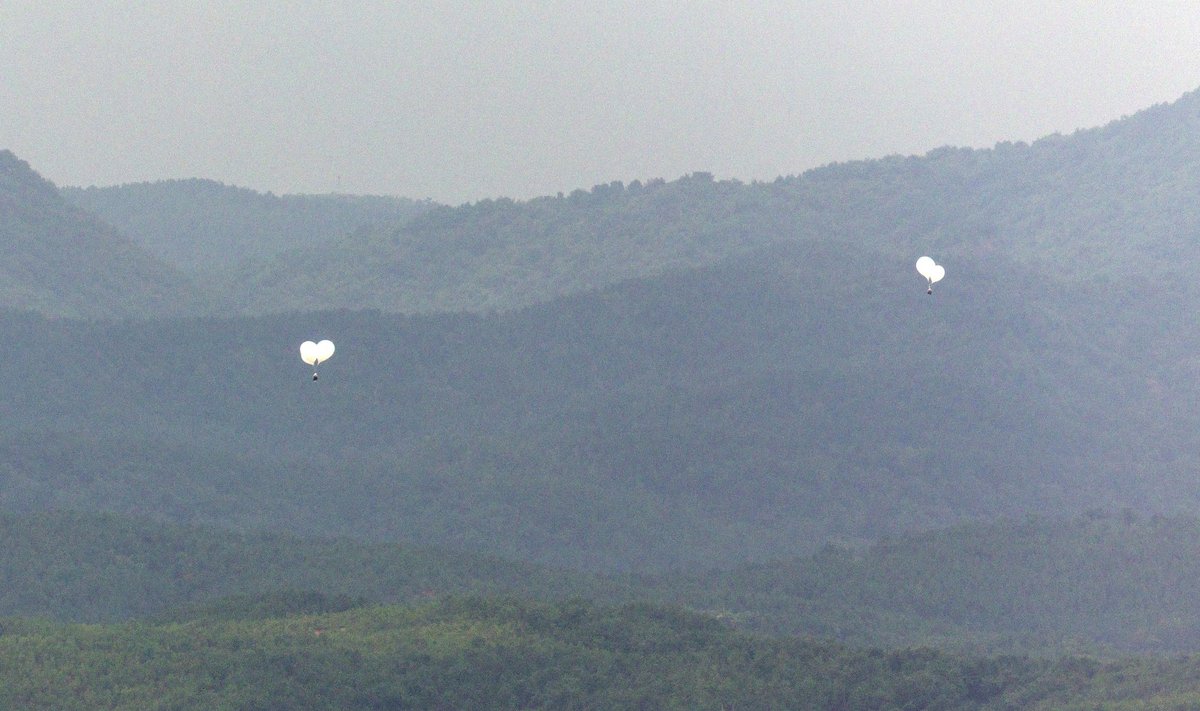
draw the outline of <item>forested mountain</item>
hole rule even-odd
[[[453,547],[549,563],[610,570],[725,564],[794,556],[839,539],[855,541],[986,517],[1128,506],[1145,512],[1200,511],[1193,472],[1200,397],[1193,371],[1198,332],[1177,324],[1185,295],[1150,283],[1137,295],[1085,285],[1016,289],[1004,275],[962,267],[930,298],[911,270],[910,260],[849,245],[798,243],[710,268],[642,280],[505,314],[408,317],[368,312],[328,312],[245,319],[202,319],[121,324],[54,321],[18,314],[0,315],[0,334],[23,347],[1,361],[0,507],[10,510],[68,508],[152,515],[179,521]],[[294,353],[298,340],[328,336],[340,345],[315,384]]]
[[[155,258],[109,226],[63,200],[57,189],[10,152],[0,149],[0,302],[7,309],[26,309],[53,315],[81,317],[132,317],[196,312],[212,306],[183,274]]]
[[[1200,268],[1200,210],[1193,199],[1200,185],[1200,91],[1161,105],[1101,127],[1023,144],[1001,144],[990,150],[940,149],[920,157],[896,157],[833,165],[769,183],[741,184],[698,173],[673,181],[617,183],[521,202],[499,198],[453,208],[395,198],[343,196],[272,196],[200,179],[62,191],[68,198],[133,236],[151,252],[189,272],[201,272],[218,311],[254,314],[334,308],[413,312],[509,309],[673,270],[702,267],[779,242],[827,241],[895,255],[899,264],[928,251],[949,267],[952,278],[963,268],[1005,277],[1028,286],[1063,280],[1139,289],[1154,281],[1192,292],[1190,275]],[[42,282],[66,279],[53,264],[30,263]],[[36,200],[20,207],[24,215],[61,209]],[[62,312],[28,299],[20,302],[49,314]]]
[[[297,308],[373,308],[399,312],[506,309],[675,268],[704,266],[767,244],[797,240],[826,240],[894,254],[899,262],[930,252],[950,268],[986,272],[1032,288],[1053,280],[1098,279],[1114,288],[1140,289],[1157,280],[1191,290],[1192,276],[1200,267],[1200,210],[1194,198],[1200,188],[1200,92],[1192,92],[1171,105],[1158,106],[1103,127],[1023,144],[1001,144],[990,150],[938,149],[922,157],[895,157],[830,166],[770,183],[741,184],[700,173],[674,181],[601,185],[591,190],[521,202],[490,200],[457,208],[438,208],[404,226],[357,233],[333,248],[327,245],[281,256],[274,265],[244,273],[228,296],[255,314]]]
[[[110,187],[62,188],[64,198],[115,226],[158,258],[186,272],[211,278],[252,262],[265,260],[285,252],[312,248],[336,255],[349,235],[378,225],[397,226],[433,207],[430,203],[390,197],[347,195],[283,195],[265,194],[208,180],[190,179],[131,184]]]
[[[555,596],[593,584],[588,578],[520,566],[533,562],[596,571],[692,571],[640,582],[652,597],[724,613],[754,630],[827,636],[863,644],[951,643],[984,649],[1193,650],[1200,614],[1187,598],[1197,540],[1191,518],[1149,519],[1200,512],[1194,464],[1200,457],[1200,338],[1196,207],[1185,198],[1200,186],[1200,93],[1098,129],[985,151],[952,150],[829,167],[769,184],[742,185],[701,175],[517,203],[503,200],[429,211],[334,238],[337,255],[312,245],[280,252],[283,218],[258,232],[243,228],[277,253],[272,265],[237,270],[224,261],[202,296],[182,276],[79,207],[9,153],[0,154],[0,228],[12,251],[0,332],[13,347],[0,364],[0,510],[34,515],[49,510],[108,512],[250,532],[349,537],[382,545],[431,546],[512,558],[477,576],[447,577],[446,591]],[[54,598],[44,586],[13,593],[12,611],[70,609],[109,619],[223,595],[297,587],[336,596],[407,600],[422,578],[414,574],[389,597],[382,587],[399,565],[416,565],[409,549],[374,548],[384,565],[360,584],[369,594],[330,585],[361,553],[281,538],[323,574],[294,579],[249,547],[234,555],[270,572],[269,584],[216,574],[232,562],[159,574],[131,557],[154,605],[120,608],[86,577]],[[984,519],[1068,514],[1128,508],[1131,516],[1028,528],[1006,523],[914,538],[905,533]],[[299,340],[331,337],[339,349],[315,383],[295,356]],[[912,267],[923,251],[946,265],[950,276],[928,297]],[[254,197],[202,181],[184,181],[176,194]],[[328,225],[392,203],[334,209],[321,202]],[[183,311],[258,312],[252,317],[177,317]],[[163,535],[154,545],[188,551],[186,536]],[[865,551],[851,547],[886,536],[899,537]],[[299,311],[316,303],[345,310]]]
[[[709,174],[697,174],[676,181],[603,185],[592,190],[522,202],[503,199],[434,209],[403,226],[359,232],[338,244],[335,252],[325,245],[282,255],[271,263],[239,274],[229,292],[232,304],[249,313],[267,313],[296,308],[373,308],[392,312],[473,311],[514,308],[671,269],[704,266],[796,233],[793,215],[775,209],[766,187],[714,181]]]

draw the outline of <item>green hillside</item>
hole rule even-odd
[[[1036,651],[1086,650],[1111,654],[1192,652],[1200,648],[1200,602],[1194,594],[1200,583],[1200,520],[1193,518],[1143,518],[1128,512],[1118,515],[1093,514],[1072,520],[1040,520],[978,524],[896,538],[862,549],[829,547],[809,557],[718,572],[672,575],[651,582],[662,594],[704,609],[722,610],[744,628],[775,634],[814,636],[863,645],[901,646],[921,644],[970,649]]]
[[[627,583],[460,552],[363,543],[346,540],[310,540],[272,533],[236,533],[208,528],[179,526],[108,514],[90,515],[62,511],[24,515],[0,514],[0,616],[40,617],[62,621],[97,622],[161,616],[205,608],[225,598],[254,599],[274,593],[302,601],[308,593],[322,599],[386,603],[407,602],[451,594],[511,594],[543,599],[586,596],[603,601],[630,597]]]
[[[0,301],[6,309],[27,309],[54,316],[123,318],[170,314],[195,313],[212,306],[203,292],[178,271],[155,258],[113,228],[63,200],[56,188],[7,150],[0,150]]]
[[[194,179],[161,181],[108,187],[61,188],[64,198],[122,231],[149,252],[180,270],[212,279],[246,263],[264,260],[289,251],[320,247],[335,252],[348,235],[378,225],[399,225],[433,207],[429,203],[381,196],[331,195],[282,195],[264,194],[207,180]]]
[[[602,603],[646,601],[704,611],[741,630],[778,637],[829,639],[861,647],[901,648],[923,646],[977,653],[1126,655],[1192,653],[1200,648],[1200,562],[1200,518],[1139,518],[1133,513],[972,525],[896,538],[865,548],[828,547],[810,556],[715,571],[696,570],[651,576],[598,576],[460,552],[335,539],[308,539],[272,533],[240,533],[105,514],[51,513],[0,516],[0,616],[40,617],[69,623],[224,616],[267,617],[286,611],[335,611],[365,604],[405,603],[458,594],[511,595],[540,600],[585,599]]]
[[[799,641],[772,641],[734,633],[715,621],[669,608],[635,605],[613,608],[570,602],[546,604],[464,598],[413,608],[363,608],[329,614],[308,614],[262,619],[211,619],[161,625],[75,626],[6,622],[0,640],[0,705],[8,709],[349,709],[449,708],[495,709],[650,708],[722,709],[733,708],[946,709],[1185,708],[1200,701],[1200,682],[1194,661],[1098,663],[1077,658],[1043,663],[1015,657],[993,659],[957,657],[921,649],[884,653]]]

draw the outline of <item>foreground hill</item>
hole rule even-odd
[[[222,274],[250,262],[267,259],[289,251],[316,247],[336,254],[347,235],[378,225],[400,225],[431,208],[431,204],[398,198],[343,195],[282,195],[264,194],[207,180],[194,179],[161,181],[100,188],[62,188],[62,195],[69,201],[114,226],[160,259],[187,273],[211,276]]]
[[[1171,662],[1128,661],[1103,665],[1088,660],[1034,661],[1022,658],[976,659],[918,650],[883,653],[801,641],[764,640],[739,634],[712,620],[673,609],[638,605],[613,608],[570,602],[551,605],[466,598],[412,608],[360,608],[337,613],[248,619],[243,615],[162,625],[58,626],[6,621],[0,640],[0,705],[7,709],[172,709],[255,708],[356,709],[415,708],[534,709],[601,708],[1053,709],[1184,708],[1200,703],[1200,679],[1194,659]]]
[[[138,317],[195,312],[212,306],[183,274],[155,258],[106,223],[64,201],[57,189],[8,151],[0,150],[0,301],[7,309],[28,309],[51,315],[78,317]]]
[[[1069,521],[1038,520],[973,525],[897,538],[862,549],[830,547],[814,555],[783,563],[765,563],[729,571],[669,576],[658,581],[656,590],[696,607],[723,611],[744,627],[773,634],[806,635],[864,645],[901,646],[921,644],[990,650],[1052,651],[1083,650],[1113,654],[1194,652],[1200,648],[1200,603],[1194,594],[1200,583],[1200,521],[1194,517],[1142,519],[1128,511],[1120,515],[1090,515]]]
[[[971,525],[896,538],[867,548],[829,547],[810,556],[718,571],[692,571],[653,576],[598,576],[452,551],[261,533],[239,533],[104,514],[52,513],[0,516],[0,616],[42,617],[60,621],[87,622],[225,615],[244,605],[244,613],[285,610],[329,611],[362,604],[410,603],[451,594],[511,595],[540,600],[584,598],[597,602],[649,601],[707,611],[741,630],[774,636],[829,639],[864,647],[901,648],[920,645],[978,653],[1086,653],[1107,655],[1193,653],[1200,649],[1200,604],[1193,593],[1200,583],[1200,518],[1141,519],[1131,514]]]

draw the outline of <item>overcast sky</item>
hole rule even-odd
[[[100,185],[197,176],[264,191],[392,194],[455,204],[490,197],[528,198],[618,180],[677,177],[697,170],[746,181],[795,174],[829,162],[926,152],[942,145],[982,147],[1096,126],[1200,88],[1200,2],[861,2],[677,2],[589,0],[574,2],[137,2],[0,0],[0,143],[57,185]]]

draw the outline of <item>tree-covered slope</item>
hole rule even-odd
[[[56,188],[7,150],[0,150],[0,302],[8,309],[28,309],[51,315],[78,317],[133,317],[194,312],[212,306],[183,274],[155,258],[108,225],[63,200]]]
[[[231,305],[250,313],[267,313],[296,308],[372,308],[390,312],[473,311],[514,308],[671,269],[699,266],[748,251],[794,231],[790,215],[763,213],[763,189],[732,182],[716,182],[706,173],[667,183],[660,180],[626,186],[619,183],[521,203],[502,198],[458,207],[439,207],[406,224],[356,233],[335,246],[324,245],[288,253],[267,264],[242,271],[229,292]]]
[[[641,605],[602,607],[575,602],[548,604],[469,598],[410,608],[359,608],[342,612],[253,619],[213,619],[160,625],[63,626],[7,621],[0,639],[0,702],[6,709],[250,709],[285,708],[328,709],[467,708],[478,709],[726,709],[730,708],[915,709],[1049,709],[1188,708],[1200,700],[1200,682],[1193,659],[1168,662],[1128,661],[1104,665],[1085,659],[964,658],[925,650],[884,652],[855,650],[823,643],[758,639],[734,632],[713,620],[673,609]]]
[[[22,347],[0,362],[1,506],[12,511],[58,508],[119,511],[187,522],[438,545],[574,566],[641,569],[697,563],[722,564],[795,556],[835,539],[861,540],[983,517],[1129,506],[1148,512],[1197,511],[1200,499],[1192,472],[1200,397],[1192,372],[1196,334],[1163,326],[1181,319],[1183,294],[1150,286],[1136,296],[1084,286],[1021,290],[997,275],[963,268],[929,297],[905,260],[845,245],[804,244],[784,247],[716,267],[637,281],[507,314],[406,317],[370,312],[324,312],[245,319],[198,319],[139,324],[84,324],[11,314],[0,316],[0,333]],[[296,356],[296,343],[319,336],[339,343],[316,384]]]
[[[0,517],[0,616],[42,617],[59,621],[87,622],[231,615],[271,616],[281,609],[334,610],[362,604],[407,603],[450,594],[504,594],[543,600],[578,598],[600,602],[645,601],[681,606],[718,616],[736,628],[777,637],[828,639],[865,647],[898,648],[921,645],[979,653],[1094,654],[1107,655],[1193,653],[1200,649],[1200,605],[1193,595],[1200,582],[1200,519],[1193,517],[1143,518],[1131,513],[976,524],[894,538],[865,548],[828,547],[810,556],[728,569],[645,576],[598,576],[466,553],[337,539],[310,539],[271,533],[241,533],[106,514],[51,512]]]
[[[1050,651],[1086,650],[1111,654],[1193,652],[1200,648],[1200,604],[1194,594],[1200,583],[1200,522],[1194,517],[1142,517],[1127,511],[1122,514],[1092,514],[1069,520],[1036,519],[970,525],[887,540],[863,549],[829,547],[813,555],[786,562],[765,563],[732,570],[672,575],[644,582],[666,595],[703,609],[720,610],[746,628],[774,634],[804,635],[866,645],[901,646],[920,644],[993,650]]]
[[[250,262],[267,259],[288,251],[319,247],[335,254],[348,235],[378,225],[399,225],[429,209],[430,203],[380,196],[332,195],[272,195],[226,185],[210,180],[193,179],[131,184],[110,187],[62,188],[61,192],[67,200],[117,228],[164,261],[188,273],[203,274],[210,279]]]
[[[586,596],[601,601],[631,598],[629,583],[460,552],[357,542],[345,539],[305,539],[273,533],[236,533],[217,529],[174,525],[117,515],[49,512],[25,515],[1,514],[0,524],[0,617],[42,617],[61,621],[94,622],[165,616],[210,608],[222,599],[255,600],[275,593],[283,600],[325,599],[385,603],[407,602],[452,594],[507,594],[544,599]]]

